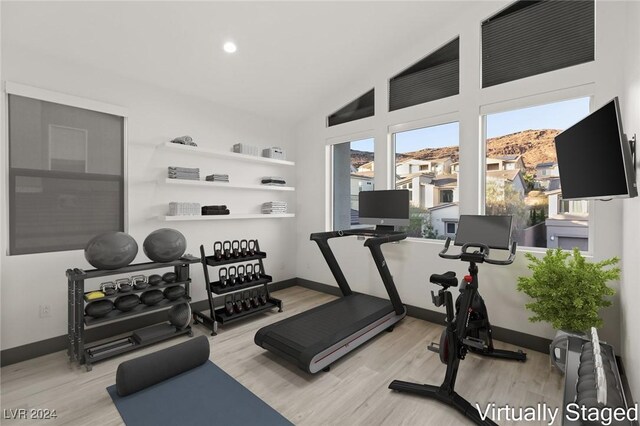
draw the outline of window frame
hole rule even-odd
[[[387,151],[389,154],[386,181],[388,185],[386,189],[394,189],[396,185],[395,173],[396,167],[396,147],[395,134],[408,131],[448,124],[458,123],[458,147],[460,151],[460,135],[461,131],[460,118],[460,111],[455,111],[442,114],[435,115],[411,121],[393,124],[387,126]],[[407,237],[406,241],[416,241],[434,243],[438,243],[442,241],[437,239],[417,237]],[[459,211],[463,211],[461,200],[458,205]],[[458,188],[460,188],[460,179],[458,174]]]
[[[503,101],[480,105],[479,116],[481,124],[480,129],[480,141],[481,151],[478,181],[480,185],[480,209],[479,214],[486,214],[486,165],[487,115],[507,112],[582,98],[589,98],[589,112],[593,112],[596,93],[595,82],[581,85],[542,93],[538,93],[527,96],[503,100]],[[588,250],[580,252],[588,256],[593,256],[594,252],[595,230],[595,215],[592,214],[589,221],[588,232]],[[545,253],[548,248],[524,246],[518,248],[525,251],[535,253]],[[595,200],[588,200],[588,211],[595,212]]]
[[[344,143],[350,143],[366,139],[373,139],[374,147],[374,165],[373,169],[374,175],[374,185],[375,183],[375,164],[376,160],[375,153],[376,138],[373,130],[365,130],[365,131],[332,137],[325,140],[325,172],[327,177],[325,180],[325,231],[332,231],[334,227],[334,145],[338,145]]]
[[[9,94],[38,100],[117,116],[123,118],[123,170],[122,177],[123,183],[122,187],[123,195],[123,231],[129,233],[128,167],[128,123],[129,113],[127,108],[90,99],[75,96],[13,82],[5,81],[3,89],[3,109],[2,120],[4,127],[3,137],[4,171],[4,182],[2,189],[2,197],[4,203],[2,227],[5,236],[3,240],[5,256],[25,256],[59,252],[78,251],[83,249],[66,249],[28,253],[11,253],[10,217],[13,207],[10,197],[10,185],[13,180],[10,167],[9,148]]]

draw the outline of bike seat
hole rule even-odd
[[[432,274],[430,277],[430,282],[440,285],[444,287],[457,287],[458,283],[455,272],[449,271],[442,274]]]

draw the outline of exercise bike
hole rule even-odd
[[[459,254],[447,254],[452,239],[447,238],[445,245],[439,256],[446,259],[458,259],[469,263],[468,273],[460,282],[460,294],[456,301],[454,310],[453,298],[449,288],[459,286],[455,272],[449,271],[443,274],[432,274],[429,281],[442,286],[437,295],[431,290],[432,300],[435,306],[440,307],[444,305],[446,309],[446,326],[441,335],[439,343],[431,343],[427,349],[439,353],[440,362],[448,365],[443,383],[439,386],[412,383],[396,380],[389,385],[390,389],[401,392],[413,393],[451,405],[478,425],[497,425],[489,419],[482,419],[478,410],[454,390],[459,364],[468,352],[503,359],[526,361],[526,353],[495,349],[493,345],[492,334],[485,303],[478,291],[478,263],[486,263],[497,265],[510,265],[515,258],[517,242],[511,243],[511,216],[495,216],[461,215],[454,245],[462,246]],[[504,260],[489,258],[490,249],[509,250],[508,258]]]

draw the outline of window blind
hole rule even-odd
[[[487,87],[587,62],[594,60],[595,10],[594,0],[550,0],[528,1],[520,0],[482,23],[482,87]]]
[[[410,67],[390,79],[389,86],[389,110],[392,111],[459,94],[459,38],[456,38]]]
[[[374,89],[371,90],[348,104],[327,117],[327,126],[329,127],[360,119],[363,118],[373,116],[375,112],[374,107]]]

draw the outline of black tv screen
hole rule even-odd
[[[605,105],[555,137],[555,144],[563,199],[576,199],[626,197],[634,197],[638,195],[630,146],[623,133],[618,100],[617,97]]]
[[[363,191],[359,193],[359,211],[360,223],[364,224],[383,225],[393,225],[404,226],[409,225],[409,190],[377,190],[375,191]]]

